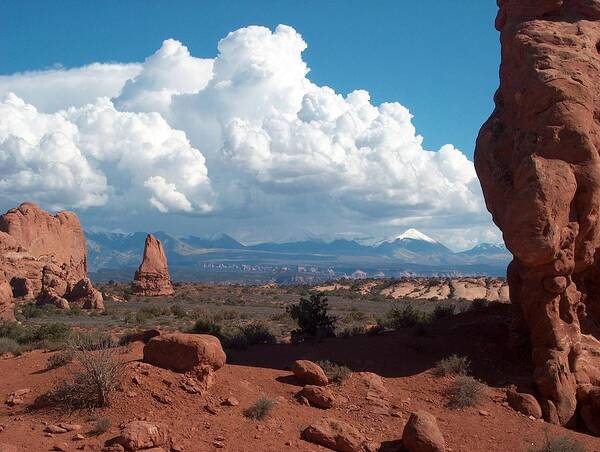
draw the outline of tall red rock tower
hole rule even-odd
[[[600,328],[600,145],[600,0],[498,0],[500,9],[495,25],[501,33],[502,57],[499,88],[495,97],[496,108],[479,133],[475,155],[475,165],[484,192],[486,204],[515,258],[508,268],[508,279],[514,311],[512,338],[530,340],[537,397],[547,420],[565,425],[585,424],[593,432],[600,434],[600,343],[597,339]]]
[[[145,245],[142,262],[138,270],[136,271],[132,285],[132,290],[135,295],[150,296],[168,296],[174,293],[168,270],[167,259],[161,242],[149,233],[145,241]]]

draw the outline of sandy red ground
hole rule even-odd
[[[49,450],[57,443],[65,442],[74,450],[85,445],[85,450],[99,450],[104,441],[118,433],[120,424],[136,419],[168,423],[177,444],[187,451],[215,450],[213,441],[222,439],[226,451],[280,451],[291,450],[314,451],[324,449],[300,440],[300,432],[314,420],[323,417],[332,417],[350,422],[372,440],[392,443],[401,438],[403,427],[412,410],[423,409],[435,414],[450,451],[527,451],[542,444],[546,436],[567,435],[582,442],[588,451],[600,451],[600,438],[530,419],[503,405],[505,388],[509,383],[518,383],[522,389],[528,389],[530,370],[527,364],[514,365],[528,360],[507,348],[507,307],[499,307],[485,313],[468,313],[438,322],[427,336],[409,330],[370,337],[364,336],[307,344],[256,346],[244,351],[229,352],[227,365],[217,372],[217,382],[205,396],[189,394],[178,387],[179,374],[152,367],[148,375],[140,374],[138,362],[141,358],[142,344],[133,344],[118,355],[128,362],[121,390],[115,396],[111,407],[93,412],[61,413],[53,411],[32,411],[27,408],[36,396],[45,392],[67,375],[68,369],[45,370],[49,352],[35,351],[18,357],[0,359],[0,396],[4,397],[14,390],[31,388],[25,404],[10,408],[3,404],[0,408],[0,424],[5,428],[0,434],[0,443],[11,443],[28,452]],[[390,404],[399,417],[378,414],[366,399],[366,386],[357,372],[342,384],[331,386],[339,402],[333,409],[323,410],[298,404],[293,395],[300,389],[288,370],[293,360],[301,358],[317,360],[326,359],[345,364],[355,370],[373,372],[383,377],[390,394]],[[448,407],[445,392],[452,379],[436,377],[432,370],[437,360],[453,353],[470,356],[473,374],[488,385],[483,402],[477,407],[454,409]],[[96,417],[109,417],[113,423],[110,431],[100,436],[90,436],[79,442],[71,441],[73,433],[59,434],[51,438],[44,436],[44,422],[55,423],[66,421],[83,425],[83,433],[90,431]],[[252,404],[262,393],[277,400],[277,404],[269,418],[263,421],[249,420],[242,415],[242,410]],[[239,406],[229,407],[220,406],[219,401],[232,395],[240,401]],[[172,402],[165,404],[156,400],[155,395],[168,397]],[[204,408],[207,404],[217,408],[217,414],[212,414]],[[132,381],[132,375],[140,375],[141,385]]]

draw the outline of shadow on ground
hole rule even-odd
[[[454,354],[468,357],[471,362],[471,374],[489,385],[497,387],[512,383],[522,386],[530,381],[532,372],[528,350],[516,351],[508,347],[508,328],[510,320],[510,307],[506,305],[498,305],[474,312],[469,312],[441,319],[424,329],[416,327],[374,336],[363,335],[346,338],[333,338],[317,342],[255,346],[245,350],[233,350],[228,352],[228,364],[267,368],[289,369],[293,361],[299,359],[326,360],[345,365],[355,371],[370,371],[389,378],[411,376],[430,370],[441,359]]]

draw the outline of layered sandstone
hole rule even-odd
[[[600,402],[600,369],[594,357],[600,353],[600,343],[596,340],[600,318],[600,263],[598,251],[600,244],[600,155],[600,0],[500,0],[496,26],[501,33],[502,61],[500,72],[500,87],[495,96],[496,108],[479,134],[474,162],[483,188],[487,206],[495,222],[503,232],[506,245],[515,257],[507,272],[511,299],[514,306],[513,339],[528,338],[531,343],[535,382],[539,392],[538,396],[545,418],[570,426],[582,421],[591,429],[600,423],[598,412],[591,409]]]
[[[137,271],[136,271],[132,285],[132,290],[134,294],[144,296],[167,296],[174,293],[168,270],[167,259],[161,242],[151,234],[146,237],[142,263]]]
[[[3,306],[7,306],[6,283],[10,286],[10,298],[25,300],[37,300],[39,304],[50,303],[62,308],[69,308],[72,304],[85,308],[103,308],[102,296],[92,285],[87,276],[86,243],[82,228],[76,214],[69,212],[60,212],[53,216],[31,203],[24,203],[0,216],[0,316],[2,316]]]

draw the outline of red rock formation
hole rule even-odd
[[[71,212],[61,212],[53,216],[31,203],[24,203],[0,216],[0,279],[10,283],[11,295],[15,298],[26,300],[36,299],[39,304],[52,303],[62,308],[68,308],[73,304],[86,308],[103,308],[102,296],[91,284],[87,277],[86,243],[81,225],[76,215]],[[0,298],[0,312],[5,304],[3,294]]]
[[[167,296],[174,293],[173,287],[170,280],[165,252],[160,241],[151,234],[146,237],[142,263],[137,271],[136,271],[132,285],[133,294],[145,296]]]
[[[592,356],[600,351],[600,343],[590,333],[598,334],[600,282],[600,227],[598,223],[600,208],[600,6],[600,0],[499,0],[500,8],[495,27],[501,32],[502,60],[500,72],[500,87],[495,96],[496,109],[480,131],[475,156],[475,166],[481,182],[487,206],[503,234],[507,247],[515,257],[508,270],[511,300],[514,305],[513,338],[530,337],[534,375],[545,419],[568,425],[576,424],[578,404],[586,414],[600,393],[591,389],[600,385],[600,369]],[[589,428],[595,420],[583,418]]]

